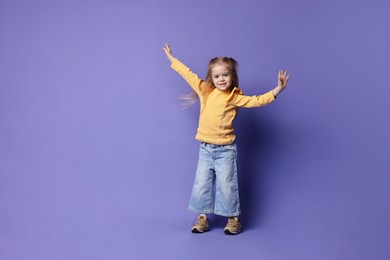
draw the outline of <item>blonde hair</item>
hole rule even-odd
[[[209,61],[207,73],[204,86],[202,84],[201,94],[204,98],[204,103],[206,102],[208,94],[212,91],[215,87],[212,80],[212,68],[217,65],[225,65],[229,71],[231,75],[232,79],[232,83],[229,90],[231,90],[235,87],[239,88],[238,72],[237,74],[238,63],[236,60],[230,57],[215,57]],[[195,91],[191,91],[191,92],[187,94],[180,97],[185,102],[181,105],[184,109],[189,107],[195,104],[199,99],[198,95]]]

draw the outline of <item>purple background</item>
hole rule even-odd
[[[20,260],[179,259],[258,259],[277,260],[390,259],[390,144],[389,65],[390,55],[389,4],[386,0],[270,1],[182,1],[112,0],[108,1],[76,0],[53,1],[0,0],[0,259]],[[264,93],[276,85],[277,69],[288,69],[292,75],[289,85],[276,102],[264,108],[241,110],[235,125],[238,138],[240,179],[244,232],[234,237],[222,234],[226,219],[211,217],[212,231],[202,235],[195,235],[188,232],[196,216],[186,210],[197,161],[198,143],[194,138],[197,125],[198,107],[181,110],[179,96],[191,90],[169,66],[161,48],[166,41],[170,43],[174,54],[201,76],[205,77],[207,62],[211,57],[225,55],[235,57],[240,63],[239,73],[242,90],[249,95]]]

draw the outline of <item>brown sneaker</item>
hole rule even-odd
[[[203,215],[200,215],[197,220],[195,224],[192,228],[192,233],[201,233],[205,232],[209,230],[209,225],[207,217]]]
[[[230,217],[228,220],[228,222],[224,230],[225,235],[226,234],[235,235],[239,233],[241,229],[241,225],[240,220],[236,217]]]

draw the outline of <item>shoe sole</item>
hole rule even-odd
[[[194,228],[190,231],[193,233],[203,233],[209,231],[207,230],[202,230],[204,231],[200,230],[196,229],[198,228]]]
[[[225,229],[224,232],[225,234],[230,235],[236,235],[240,233],[240,231],[236,232],[233,232],[228,229]]]

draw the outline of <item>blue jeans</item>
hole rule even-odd
[[[237,162],[237,149],[235,143],[227,145],[217,145],[205,143],[200,143],[199,160],[188,209],[194,212],[207,214],[212,213],[223,216],[230,217],[240,215],[240,207],[238,185]],[[214,199],[214,183],[215,185],[215,202]]]

